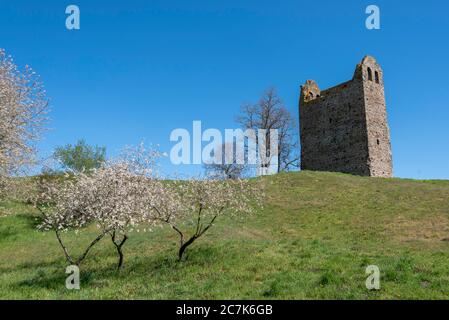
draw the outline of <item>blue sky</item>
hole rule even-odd
[[[193,120],[201,120],[204,128],[235,128],[234,117],[242,103],[256,100],[267,87],[275,86],[290,110],[297,116],[299,87],[306,79],[315,79],[322,89],[350,79],[357,63],[367,54],[375,56],[384,70],[387,105],[391,134],[395,177],[449,179],[449,40],[449,2],[445,1],[275,1],[248,0],[206,1],[122,1],[78,0],[64,1],[0,0],[0,47],[5,48],[19,66],[29,64],[41,75],[52,101],[51,130],[39,145],[41,155],[49,154],[55,146],[74,142],[80,137],[92,144],[106,145],[110,155],[114,155],[124,144],[138,144],[140,140],[161,144],[161,149],[168,152],[174,144],[169,141],[170,132],[177,127],[191,130]],[[81,30],[70,31],[65,28],[65,7],[70,4],[77,4],[81,11]],[[381,12],[381,30],[366,30],[365,25],[365,8],[370,4],[379,5]],[[163,167],[168,172],[193,170],[189,168],[177,168],[167,163]]]

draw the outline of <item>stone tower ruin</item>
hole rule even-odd
[[[393,173],[389,127],[388,127],[384,92],[383,71],[373,57],[366,56],[356,67],[352,80],[328,89],[321,91],[316,82],[308,79],[301,89],[299,106],[300,122],[301,156],[301,170],[307,170],[341,172],[364,176],[381,177],[392,177]]]

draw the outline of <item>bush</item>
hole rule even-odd
[[[106,147],[92,146],[88,145],[82,138],[74,145],[68,144],[66,146],[58,147],[55,149],[53,156],[62,166],[64,170],[68,171],[67,170],[75,172],[89,172],[95,169],[100,167],[105,161],[106,151]]]

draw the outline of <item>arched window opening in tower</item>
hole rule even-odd
[[[375,72],[375,81],[378,85],[379,83],[379,74],[376,70]]]
[[[371,68],[368,67],[367,72],[368,70],[368,80],[371,81],[373,80],[372,76],[372,72]]]

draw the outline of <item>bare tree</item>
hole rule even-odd
[[[261,129],[265,130],[265,143],[263,148],[266,150],[267,158],[277,157],[277,172],[285,171],[299,167],[299,151],[297,125],[296,120],[286,108],[282,100],[278,95],[275,88],[270,88],[265,91],[260,99],[257,103],[243,105],[241,109],[241,114],[236,117],[236,120],[243,128],[257,130]],[[270,130],[277,130],[278,134],[278,146],[276,155],[270,155],[271,143]],[[258,139],[255,143],[259,144]]]
[[[243,178],[249,170],[249,165],[245,163],[244,155],[240,156],[237,151],[235,142],[228,142],[220,145],[216,147],[216,154],[213,155],[213,158],[208,160],[204,165],[205,171],[208,176],[212,176],[217,178],[230,179],[234,179]]]

